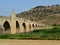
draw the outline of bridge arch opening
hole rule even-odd
[[[17,20],[16,23],[16,28],[19,28],[19,24]]]
[[[34,28],[34,24],[32,24],[33,29]]]
[[[39,25],[38,26],[39,28]]]
[[[26,24],[24,23],[22,24],[23,28],[23,31],[26,32]]]
[[[32,25],[33,31],[35,28],[34,24],[33,23]]]
[[[36,26],[37,28],[37,23]]]
[[[5,29],[5,33],[8,33],[9,34],[11,29],[10,26],[9,22],[7,21],[5,21],[3,25],[4,29]]]
[[[31,32],[31,24],[29,24],[29,29]]]
[[[16,33],[20,33],[20,29],[18,21],[16,21]]]

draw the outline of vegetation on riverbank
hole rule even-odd
[[[55,27],[52,29],[45,29],[35,30],[31,32],[22,33],[18,34],[12,34],[14,35],[10,34],[0,35],[0,39],[20,39],[18,40],[24,39],[22,40],[26,39],[27,41],[27,39],[32,40],[60,40],[60,28]]]

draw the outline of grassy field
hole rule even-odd
[[[0,39],[19,39],[19,40],[23,39],[26,40],[24,39],[28,40],[26,39],[35,40],[60,40],[60,28],[54,28],[52,29],[45,29],[35,30],[31,32],[22,33],[18,34],[14,34],[12,35],[10,34],[0,35]]]

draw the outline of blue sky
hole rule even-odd
[[[47,5],[45,6],[50,5],[60,4],[60,0],[0,0],[0,16],[7,16],[11,15],[12,10],[14,9],[16,13],[18,13],[29,10],[30,9],[37,6],[44,5],[44,6]]]

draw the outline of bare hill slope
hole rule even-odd
[[[21,12],[23,13],[19,13],[18,12],[17,17],[19,17],[27,19],[41,23],[48,24],[48,25],[55,24],[60,24],[60,5],[54,5],[50,6],[38,6],[27,11]]]

